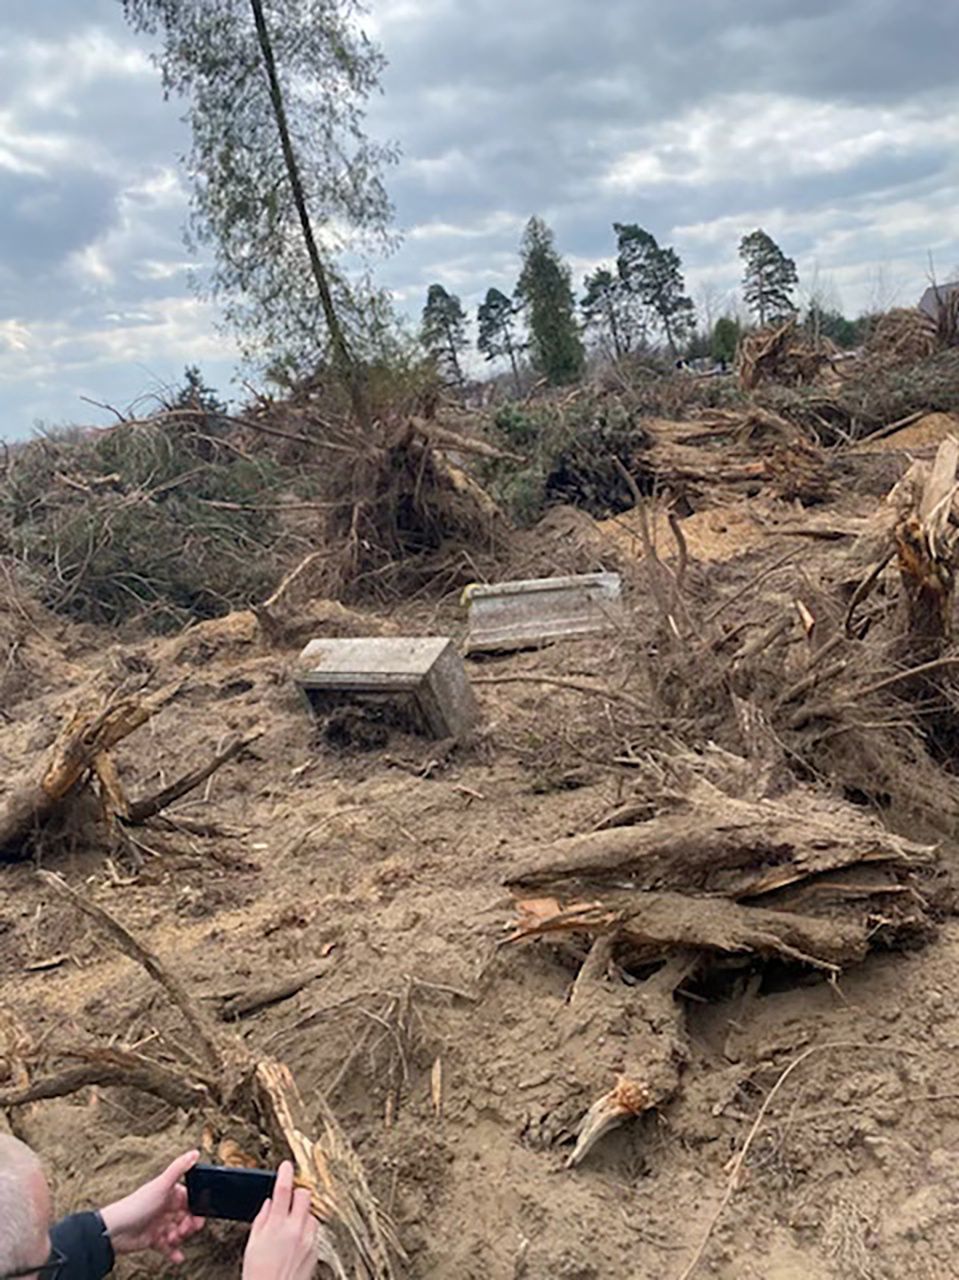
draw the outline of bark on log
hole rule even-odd
[[[505,882],[509,887],[526,889],[559,886],[565,895],[598,893],[613,880],[639,890],[666,890],[722,894],[733,899],[755,898],[817,875],[859,863],[887,862],[905,867],[930,861],[933,849],[892,834],[862,810],[797,788],[781,799],[752,802],[733,798],[702,782],[691,792],[687,806],[638,825],[586,834],[518,852]]]
[[[82,1054],[83,1062],[36,1081],[24,1088],[0,1094],[0,1108],[15,1107],[38,1101],[65,1097],[91,1086],[115,1086],[132,1088],[149,1094],[179,1109],[193,1110],[209,1104],[210,1098],[205,1085],[137,1054],[115,1049],[97,1049]]]
[[[19,861],[29,856],[29,841],[52,816],[93,768],[98,758],[142,725],[168,703],[182,685],[180,681],[146,697],[126,697],[109,703],[98,711],[77,711],[63,728],[46,761],[33,777],[0,801],[0,861]]]
[[[540,910],[528,923],[521,922],[510,941],[518,941],[559,933],[612,933],[635,952],[640,963],[652,962],[678,951],[706,951],[724,954],[753,954],[806,964],[833,973],[865,957],[868,947],[869,929],[866,920],[834,920],[791,912],[743,906],[723,898],[694,897],[683,893],[622,891],[606,894],[602,901],[576,904],[549,915]]]

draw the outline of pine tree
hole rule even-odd
[[[357,417],[369,421],[354,344],[365,311],[337,265],[341,253],[386,245],[391,210],[379,173],[395,152],[366,138],[362,128],[365,103],[376,89],[385,60],[357,26],[356,0],[122,0],[126,16],[138,30],[163,36],[159,60],[165,91],[185,98],[193,143],[187,166],[193,189],[188,238],[193,248],[211,246],[215,263],[200,285],[200,292],[221,302],[227,324],[237,332],[249,358],[299,371],[313,371],[327,352],[350,389]]]
[[[539,217],[532,217],[527,225],[521,245],[522,269],[516,289],[516,299],[526,312],[533,365],[554,385],[574,382],[581,377],[586,360],[576,320],[570,270],[556,251],[553,233]]]
[[[656,319],[672,352],[676,352],[679,344],[690,334],[695,324],[695,310],[693,302],[686,294],[680,259],[673,248],[660,246],[652,234],[635,224],[617,224],[613,225],[618,241],[617,265],[619,276],[624,285]]]
[[[427,300],[422,315],[421,339],[426,350],[437,361],[437,366],[447,380],[461,384],[464,380],[458,354],[468,346],[468,339],[465,332],[466,318],[459,296],[451,295],[441,284],[433,284],[428,289]]]
[[[721,316],[716,322],[712,332],[710,344],[710,354],[714,360],[728,364],[732,363],[735,359],[741,335],[741,328],[739,322],[731,316]]]
[[[512,300],[496,288],[490,288],[483,303],[479,306],[477,314],[478,330],[477,348],[488,362],[504,356],[509,359],[517,394],[521,392],[517,355],[522,347],[515,335],[513,325],[516,314],[516,306]]]
[[[743,287],[746,304],[761,326],[787,317],[796,313],[793,293],[798,283],[798,276],[795,262],[784,255],[780,248],[765,231],[759,229],[742,238],[739,248],[739,253],[745,264]]]
[[[584,295],[580,304],[586,329],[595,333],[604,347],[618,360],[635,346],[638,329],[635,301],[621,279],[606,268],[600,267],[584,279]]]

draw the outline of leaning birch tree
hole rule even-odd
[[[187,240],[196,251],[212,250],[213,264],[200,280],[199,291],[220,304],[228,327],[235,331],[248,358],[295,372],[312,371],[327,359],[349,390],[355,415],[364,428],[370,424],[361,365],[364,311],[341,266],[346,254],[361,256],[389,245],[391,206],[380,174],[396,156],[392,147],[370,140],[364,130],[366,105],[378,86],[385,59],[363,32],[358,0],[121,0],[127,18],[137,30],[160,37],[159,61],[165,92],[183,99],[193,144],[185,162],[192,191]]]

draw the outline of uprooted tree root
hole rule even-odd
[[[67,719],[47,756],[20,785],[14,788],[0,803],[0,862],[26,860],[35,852],[51,822],[81,808],[78,802],[96,782],[100,818],[114,842],[125,847],[135,864],[140,860],[128,829],[144,825],[199,786],[256,740],[263,730],[255,728],[243,737],[233,739],[201,767],[190,771],[156,793],[133,800],[127,796],[110,752],[172,701],[183,685],[180,679],[150,694],[118,692],[91,701],[90,697]]]
[[[365,443],[341,456],[331,479],[333,505],[328,522],[328,536],[337,549],[329,567],[333,594],[341,598],[386,597],[439,580],[449,588],[483,574],[479,564],[490,561],[505,531],[502,515],[480,486],[438,450],[436,433],[412,421],[381,443]],[[444,433],[444,449],[472,450],[477,443]]]
[[[548,845],[517,850],[506,882],[519,900],[520,917],[510,941],[577,939],[592,944],[570,998],[569,1028],[561,1050],[565,1096],[543,1100],[541,1125],[555,1140],[577,1140],[569,1163],[577,1165],[610,1127],[667,1102],[677,1090],[686,1053],[682,1011],[672,994],[691,974],[705,980],[731,966],[772,961],[835,978],[875,947],[900,948],[924,944],[951,898],[934,845],[892,833],[863,806],[889,807],[902,824],[921,816],[930,832],[951,830],[959,815],[959,782],[940,767],[959,739],[959,694],[952,680],[959,658],[950,643],[959,532],[959,442],[947,440],[932,465],[916,463],[882,505],[872,526],[854,547],[831,599],[810,584],[756,628],[751,639],[726,649],[726,637],[692,618],[690,601],[669,605],[649,694],[660,711],[679,713],[706,737],[734,744],[735,753],[709,741],[634,764],[647,772],[635,795],[591,831]],[[831,779],[846,795],[831,794],[815,784]]]

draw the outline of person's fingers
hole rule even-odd
[[[312,1197],[309,1189],[298,1187],[293,1192],[291,1215],[293,1225],[299,1230],[305,1230],[309,1216]]]
[[[184,1153],[172,1162],[161,1176],[171,1185],[175,1185],[186,1173],[198,1163],[200,1156],[199,1151],[195,1149]]]
[[[200,1155],[199,1151],[193,1150],[183,1154],[171,1163],[158,1177],[155,1181],[167,1192],[172,1191],[188,1171],[198,1162]]]
[[[284,1219],[290,1215],[293,1193],[294,1171],[291,1161],[284,1161],[280,1165],[272,1198],[273,1208],[270,1215],[276,1214],[280,1219]]]
[[[262,1204],[251,1226],[250,1238],[258,1236],[265,1227],[270,1216],[272,1207],[271,1201],[267,1199]]]

